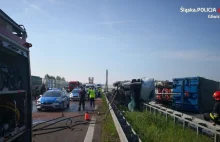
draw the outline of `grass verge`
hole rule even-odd
[[[109,112],[105,120],[102,124],[101,127],[102,127],[101,140],[103,142],[120,142],[120,140],[115,126],[110,112]],[[101,112],[105,112],[108,111],[109,108],[107,104],[106,99],[104,95],[102,95],[102,107],[100,108]]]
[[[173,121],[173,119],[169,118],[167,122],[164,116],[160,116],[159,114],[155,115],[147,111],[143,112],[125,112],[125,116],[127,120],[132,126],[132,127],[136,132],[139,136],[143,142],[210,142],[214,141],[210,138],[206,136],[200,134],[197,138],[196,132],[188,128],[184,130],[181,125],[177,124],[175,125]]]

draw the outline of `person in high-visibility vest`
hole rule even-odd
[[[89,87],[87,91],[88,97],[88,102],[90,99],[90,95],[91,87]]]
[[[102,92],[102,90],[101,86],[98,90],[98,98],[101,98]]]
[[[215,93],[214,91],[213,97],[215,100],[215,102],[213,110],[211,113],[205,113],[204,115],[204,119],[207,121],[212,120],[214,122],[213,125],[217,125],[216,124],[220,125],[220,91],[216,91]]]
[[[95,107],[95,91],[92,87],[90,91],[89,90],[90,94],[89,92],[90,102],[90,106],[93,107],[91,106]]]

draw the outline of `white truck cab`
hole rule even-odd
[[[91,86],[91,88],[95,88],[95,85],[93,84],[86,84],[85,87],[86,92],[88,93],[88,90]]]

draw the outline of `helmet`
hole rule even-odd
[[[216,91],[213,95],[213,98],[216,100],[220,100],[220,91]]]

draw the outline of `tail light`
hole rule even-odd
[[[189,96],[189,92],[185,92],[185,96],[188,97]]]

